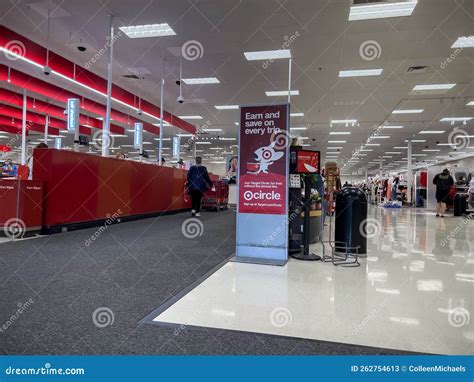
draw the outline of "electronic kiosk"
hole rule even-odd
[[[290,152],[290,165],[289,222],[289,255],[296,259],[310,261],[321,260],[321,256],[309,252],[310,232],[310,214],[311,192],[312,183],[310,175],[304,177],[304,192],[302,200],[301,185],[301,175],[304,174],[308,175],[320,173],[320,152],[316,151],[304,150],[299,147],[291,147]],[[304,211],[303,226],[303,232],[301,232],[301,211]]]

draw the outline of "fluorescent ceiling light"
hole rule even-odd
[[[169,141],[172,139],[170,138],[162,138],[162,141]],[[159,141],[161,139],[159,138],[154,138],[155,141]]]
[[[176,134],[176,136],[183,137],[192,137],[195,135],[193,134]]]
[[[373,152],[373,150],[371,149],[361,149],[358,151],[363,152]]]
[[[420,139],[412,139],[411,142],[416,143],[422,143],[426,142],[426,140]],[[408,140],[405,140],[405,142],[408,142]]]
[[[423,84],[421,85],[417,85],[411,90],[416,91],[420,91],[439,90],[448,90],[453,88],[456,84]]]
[[[202,131],[205,132],[217,132],[224,131],[220,128],[203,128]]]
[[[394,155],[401,154],[401,152],[386,152],[386,154],[390,154]]]
[[[446,132],[443,130],[427,130],[419,132],[419,134],[441,134]]]
[[[413,157],[422,157],[427,156],[427,154],[412,154]]]
[[[339,71],[339,76],[340,78],[349,77],[353,77],[374,76],[378,76],[382,74],[383,70],[384,69],[364,69],[360,70],[345,70]]]
[[[212,143],[210,142],[205,141],[201,141],[199,142],[195,142],[195,144],[209,145]]]
[[[310,144],[301,144],[302,147],[306,147],[311,146]]]
[[[391,137],[386,135],[381,135],[379,136],[373,136],[372,139],[387,139]]]
[[[303,117],[304,115],[304,113],[299,113],[299,112],[297,113],[290,113],[290,117]]]
[[[190,115],[188,116],[178,116],[178,118],[183,119],[195,120],[199,120],[203,119],[203,117],[198,115]]]
[[[439,120],[442,122],[447,122],[464,121],[469,121],[473,118],[471,117],[446,117]]]
[[[326,150],[336,150],[343,149],[343,147],[340,147],[330,146],[326,148],[328,149]]]
[[[467,103],[467,106],[474,106],[474,101],[471,101]]]
[[[421,151],[426,152],[438,152],[442,150],[437,149],[424,149]]]
[[[119,27],[119,29],[123,32],[130,38],[160,37],[176,35],[173,29],[166,23],[160,24],[154,24],[133,26]]]
[[[305,127],[290,127],[290,130],[296,130],[294,131],[299,130],[306,130],[309,128]]]
[[[287,59],[291,58],[291,54],[290,50],[279,49],[279,50],[260,51],[244,52],[245,57],[248,61],[263,60],[286,59]]]
[[[421,113],[425,110],[423,109],[401,109],[397,110],[393,110],[392,113],[393,114],[412,114]]]
[[[474,36],[461,36],[455,41],[451,47],[452,48],[470,48],[474,47]]]
[[[328,134],[333,135],[349,135],[352,133],[350,132],[331,132]]]
[[[398,147],[394,147],[394,149],[408,149],[408,147],[404,146],[396,146]]]
[[[404,2],[376,3],[365,5],[355,5],[351,6],[348,20],[351,21],[384,18],[410,16],[417,4],[417,0],[409,0]]]
[[[288,96],[288,91],[286,90],[284,91],[267,91],[265,92],[266,96]],[[297,96],[295,95],[299,95],[299,90],[291,90],[290,93],[290,95]]]
[[[239,109],[240,106],[238,105],[215,105],[214,107],[219,110],[230,110]]]
[[[190,85],[209,84],[216,84],[220,83],[219,79],[218,79],[215,77],[204,77],[202,78],[183,78],[182,80],[185,84]]]
[[[227,137],[219,137],[219,140],[232,141],[238,140],[236,139],[238,138]]]
[[[340,140],[336,140],[332,141],[328,141],[328,143],[345,143],[348,141]]]
[[[369,146],[380,146],[380,144],[378,143],[367,143],[364,145]]]
[[[385,126],[385,125],[381,127],[384,129],[401,129],[405,126],[395,126],[397,125],[389,126]]]
[[[346,119],[342,120],[331,120],[330,123],[333,124],[353,124],[357,123],[357,120],[353,119]]]

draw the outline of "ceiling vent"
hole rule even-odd
[[[139,80],[139,79],[143,79],[145,77],[140,77],[134,74],[124,74],[123,77],[125,78]]]
[[[429,68],[428,66],[411,66],[406,70],[407,74],[423,74],[427,72],[428,72]]]

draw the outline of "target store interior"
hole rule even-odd
[[[4,356],[35,355],[82,355],[411,356],[415,355],[472,356],[474,352],[474,2],[465,0],[246,0],[240,1],[128,0],[2,0],[0,6],[0,353]]]

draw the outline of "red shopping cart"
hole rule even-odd
[[[208,209],[213,209],[217,211],[227,209],[228,207],[228,199],[229,189],[229,185],[219,180],[213,182],[212,188],[206,191],[203,198],[202,203],[202,207]]]

